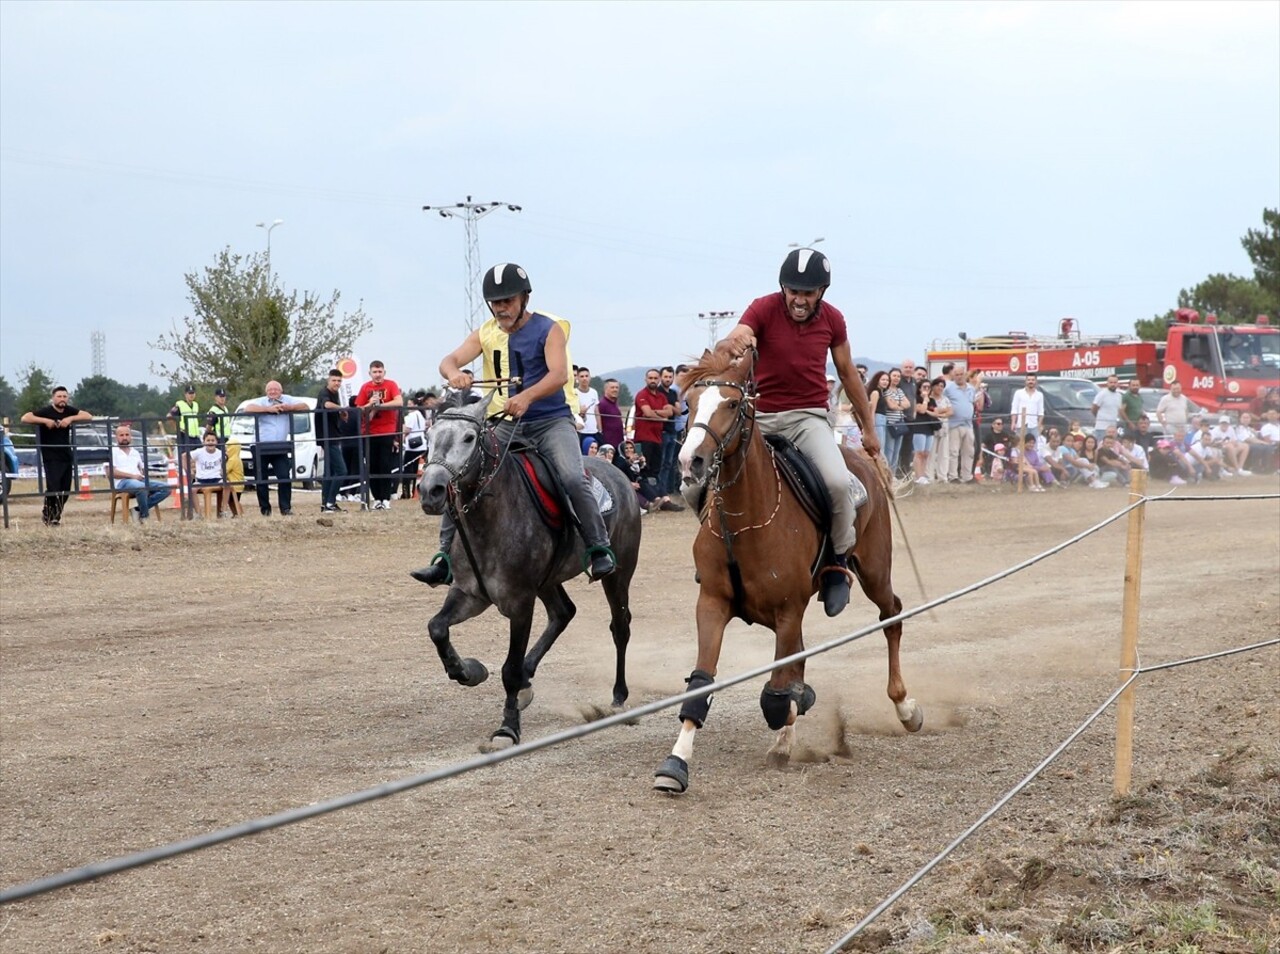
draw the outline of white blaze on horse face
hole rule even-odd
[[[708,429],[711,419],[724,402],[731,399],[718,389],[705,388],[697,401],[696,413],[686,426],[686,435],[691,434],[694,425],[701,424],[702,440],[686,440],[679,455],[682,477],[689,477],[692,459],[703,442],[711,437]]]

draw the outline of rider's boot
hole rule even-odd
[[[829,618],[836,616],[847,606],[850,596],[850,585],[846,554],[840,553],[834,557],[834,566],[840,570],[829,570],[823,573],[821,583],[821,593],[824,610]]]
[[[443,527],[440,542],[440,549],[433,557],[428,566],[410,572],[410,576],[417,581],[433,586],[453,583],[453,575],[449,553],[453,540],[453,527]]]
[[[607,540],[602,544],[589,546],[584,555],[584,561],[587,565],[587,571],[591,580],[596,580],[613,573],[616,569],[616,558]]]

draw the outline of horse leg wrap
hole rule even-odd
[[[761,694],[760,704],[768,727],[773,730],[781,729],[786,725],[791,713],[791,703],[795,697],[791,690],[777,690],[766,684]]]
[[[801,689],[795,694],[797,701],[797,715],[803,715],[816,703],[816,693],[812,687],[806,683],[801,683]]]
[[[709,694],[698,699],[686,701],[682,706],[679,713],[679,719],[692,721],[698,729],[702,728],[709,711],[713,696]],[[702,670],[695,669],[686,681],[689,690],[695,690],[714,683],[714,676]]]
[[[520,743],[520,718],[518,706],[514,708],[504,707],[504,714],[503,723],[493,735],[493,739],[504,737],[510,739],[515,745]]]

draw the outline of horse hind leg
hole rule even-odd
[[[576,614],[576,607],[562,585],[554,584],[537,594],[547,613],[547,624],[534,646],[524,658],[522,683],[517,695],[517,705],[520,710],[525,710],[534,698],[532,680],[541,661],[567,627]]]
[[[629,695],[629,688],[626,681],[626,656],[631,633],[631,622],[632,616],[629,606],[629,579],[623,579],[623,570],[604,578],[603,586],[610,609],[610,630],[615,648],[615,679],[612,694],[612,705],[616,708],[623,706]]]
[[[907,731],[913,733],[921,729],[924,722],[923,709],[915,699],[909,698],[900,670],[899,650],[903,624],[899,621],[883,628],[887,642],[889,670],[887,693],[895,707],[898,718]],[[870,574],[855,559],[855,571],[865,594],[880,609],[879,620],[893,618],[901,612],[902,604],[889,583],[887,570],[876,574]]]

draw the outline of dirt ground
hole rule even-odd
[[[652,776],[679,728],[671,711],[437,785],[0,908],[0,951],[7,952],[802,952],[823,951],[997,801],[1098,707],[1116,685],[1126,526],[1124,519],[1061,555],[906,625],[902,659],[909,692],[925,707],[925,729],[907,737],[885,695],[885,644],[878,634],[808,663],[819,703],[799,724],[800,757],[784,772],[763,767],[771,736],[760,715],[756,682],[719,694],[693,754],[691,791],[677,799],[651,790]],[[6,886],[471,758],[500,721],[500,679],[466,690],[446,680],[425,629],[444,596],[406,577],[433,550],[437,521],[404,502],[388,513],[351,513],[319,526],[317,494],[298,495],[293,518],[107,527],[104,500],[72,501],[60,531],[44,530],[32,505],[16,504],[13,528],[0,534],[0,885]],[[1033,784],[853,943],[859,951],[1276,951],[1280,937],[1280,651],[1274,648],[1147,675],[1138,684],[1132,796],[1112,798],[1114,713],[1108,712]],[[1148,507],[1141,654],[1148,665],[1273,638],[1280,632],[1280,503],[1268,501],[1158,504]],[[1016,495],[1006,489],[927,487],[899,503],[930,597],[978,580],[1073,535],[1127,502],[1121,490]],[[632,705],[678,692],[694,657],[692,517],[648,515],[633,594]],[[577,580],[569,587],[580,613],[541,668],[523,730],[529,740],[582,722],[608,703],[613,661],[603,594]],[[492,612],[455,629],[456,646],[498,670],[506,625]],[[719,672],[730,675],[773,657],[772,634],[734,623]],[[859,598],[835,621],[813,605],[807,617],[809,645],[870,623],[872,606]],[[907,561],[900,558],[894,579],[908,607],[921,600]],[[1251,478],[1213,491],[1276,492],[1277,479]]]

